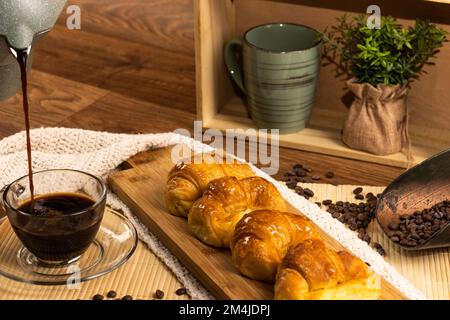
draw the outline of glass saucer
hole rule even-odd
[[[44,285],[70,285],[96,278],[106,274],[117,268],[127,261],[135,251],[138,240],[136,230],[126,217],[121,214],[106,208],[100,229],[94,241],[83,255],[63,265],[49,265],[42,263],[24,247],[13,231],[7,218],[0,219],[0,275],[22,282]]]

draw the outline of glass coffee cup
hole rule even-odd
[[[41,264],[55,266],[67,264],[76,261],[88,248],[95,238],[100,226],[105,209],[107,189],[103,181],[93,175],[80,171],[64,169],[57,169],[37,172],[33,173],[34,187],[34,201],[31,201],[30,187],[28,176],[22,177],[3,188],[2,204],[13,230],[24,246],[36,259]]]

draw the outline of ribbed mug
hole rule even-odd
[[[258,128],[279,129],[281,134],[285,134],[299,131],[305,128],[309,120],[315,97],[316,86],[318,81],[322,43],[318,32],[310,27],[288,23],[264,24],[263,25],[252,28],[245,33],[243,39],[232,39],[226,44],[224,54],[225,62],[231,76],[238,86],[246,95],[248,108],[252,119]],[[238,61],[236,51],[241,47],[243,65]]]

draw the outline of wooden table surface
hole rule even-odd
[[[141,132],[146,133],[163,132],[181,128],[193,129],[196,105],[195,90],[194,33],[193,0],[78,0],[69,2],[75,3],[81,7],[81,30],[68,30],[65,25],[67,16],[64,12],[53,30],[37,45],[30,80],[31,127],[58,126],[126,133]],[[330,170],[336,173],[335,182],[341,184],[385,185],[400,173],[401,169],[282,148],[280,152],[280,172],[277,177],[295,163],[309,164],[320,174]],[[20,95],[0,103],[0,137],[2,138],[22,130],[24,126]]]

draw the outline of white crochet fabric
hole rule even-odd
[[[196,151],[212,151],[211,147],[204,145],[189,138],[173,133],[150,134],[138,135],[116,134],[64,128],[45,128],[32,130],[31,137],[33,148],[33,170],[38,171],[48,169],[65,168],[81,170],[105,178],[120,164],[130,157],[142,151],[182,143],[188,144]],[[311,219],[325,231],[336,239],[354,254],[371,265],[373,270],[395,286],[408,297],[412,299],[425,299],[424,294],[415,288],[402,276],[370,247],[342,224],[323,212],[319,207],[303,198],[298,196],[284,185],[252,166],[256,174],[267,179],[276,185],[285,199]],[[128,208],[113,194],[109,193],[108,198],[108,204],[115,209],[120,208],[132,222],[138,231],[139,236],[160,259],[169,267],[188,290],[193,299],[211,299],[212,297],[178,260],[164,247],[154,235],[133,216]],[[24,132],[21,132],[0,141],[0,187],[13,181],[18,178],[27,174],[26,143]]]

